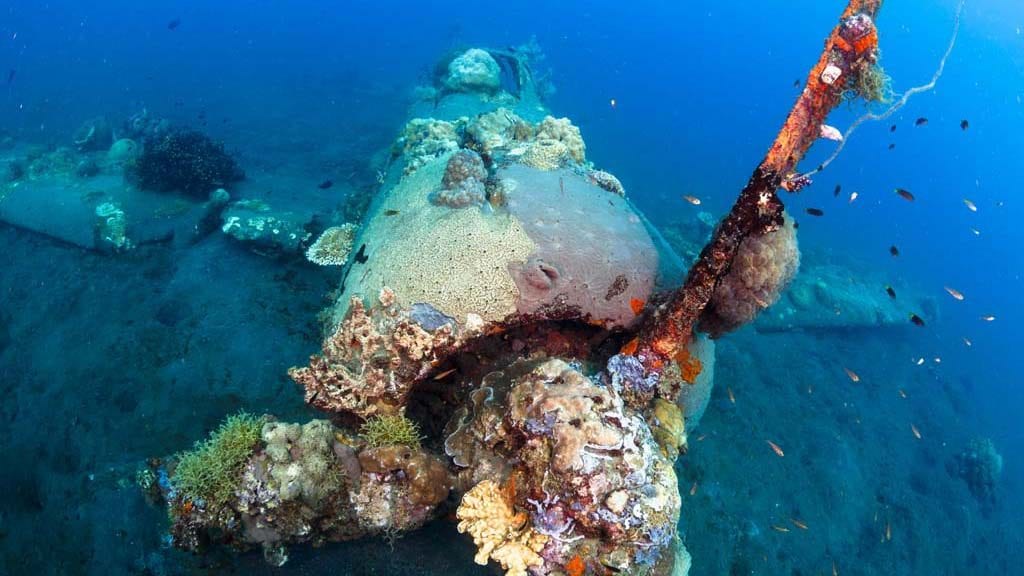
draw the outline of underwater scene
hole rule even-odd
[[[1024,4],[1014,0],[790,0],[786,1],[419,3],[392,0],[155,2],[49,0],[0,4],[0,575],[443,575],[447,576],[996,575],[1024,573],[1024,402],[1021,160],[1024,153]]]

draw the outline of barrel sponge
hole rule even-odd
[[[714,383],[715,353],[715,342],[703,334],[698,334],[688,346],[689,357],[699,360],[701,369],[691,383],[685,381],[680,383],[680,391],[676,402],[682,411],[687,431],[692,431],[697,427],[709,403]],[[678,367],[674,362],[662,377],[670,377],[678,372]]]
[[[751,321],[763,310],[775,303],[798,269],[800,257],[793,220],[784,213],[784,224],[777,229],[762,235],[750,236],[742,241],[728,273],[719,281],[711,300],[700,321],[700,328],[716,338]]]

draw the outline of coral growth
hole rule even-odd
[[[448,161],[442,181],[442,189],[431,195],[431,201],[435,204],[456,208],[481,205],[485,199],[485,189],[484,182],[487,177],[487,171],[483,161],[479,155],[471,150],[461,149],[453,154]]]
[[[956,455],[950,466],[950,470],[953,474],[962,478],[975,498],[983,504],[990,505],[996,500],[996,489],[1003,467],[1003,459],[990,439],[984,438],[979,438],[971,441],[963,451]]]
[[[416,118],[409,121],[393,147],[393,155],[404,155],[405,159],[404,172],[408,175],[432,160],[444,155],[458,150],[461,139],[461,133],[465,126],[465,121],[449,122],[441,120]]]
[[[719,281],[707,308],[701,317],[699,327],[716,337],[733,330],[751,321],[763,310],[775,303],[798,269],[800,258],[795,228],[792,219],[786,214],[783,226],[765,234],[750,236],[743,240],[738,249],[731,268]]]
[[[475,560],[479,565],[486,565],[490,559],[497,560],[506,571],[506,576],[526,576],[528,567],[541,567],[545,561],[539,554],[547,542],[549,537],[533,530],[528,523],[528,515],[523,512],[516,512],[501,488],[493,480],[483,480],[464,495],[456,513],[459,520],[458,529],[460,533],[469,533],[478,549]]]
[[[129,167],[128,173],[141,188],[164,192],[179,191],[188,195],[205,199],[210,191],[244,179],[244,174],[235,161],[224,149],[223,145],[215,142],[200,132],[188,130],[175,130],[147,142],[142,153]]]
[[[351,251],[357,228],[354,224],[347,223],[342,225],[327,228],[306,251],[306,258],[312,263],[323,266],[340,266],[345,264]]]
[[[445,324],[432,333],[423,329],[404,312],[400,312],[392,291],[385,287],[381,292],[377,303],[368,310],[359,297],[352,297],[344,320],[323,344],[323,354],[312,356],[308,367],[290,369],[288,374],[306,389],[306,401],[317,408],[332,412],[347,412],[365,418],[378,413],[394,413],[402,406],[410,384],[417,375],[428,369],[440,350],[454,342],[451,324]]]
[[[218,508],[226,504],[234,493],[241,470],[261,439],[261,432],[264,422],[263,418],[243,413],[229,417],[207,440],[197,443],[193,450],[180,456],[172,478],[175,488],[189,501],[204,501],[207,507]]]
[[[492,93],[498,90],[500,86],[500,67],[493,57],[485,50],[473,47],[450,61],[447,70],[447,75],[443,81],[444,87],[448,90],[456,92],[475,92]]]
[[[360,434],[370,447],[403,446],[416,449],[420,447],[421,436],[417,425],[402,414],[385,414],[372,416],[360,427]]]
[[[536,127],[536,141],[557,141],[564,145],[568,154],[574,162],[582,165],[585,161],[585,145],[578,127],[574,126],[568,118],[557,119],[551,116],[547,116]]]
[[[529,145],[522,154],[519,160],[524,165],[541,170],[556,170],[562,166],[568,155],[568,149],[562,142],[552,139],[538,139]]]

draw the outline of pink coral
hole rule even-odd
[[[784,214],[784,224],[778,229],[763,235],[747,237],[740,245],[730,270],[719,282],[711,299],[700,320],[699,328],[716,337],[733,330],[751,321],[763,310],[775,303],[798,269],[800,257],[793,219]]]
[[[471,150],[463,149],[453,154],[448,161],[442,182],[442,190],[434,193],[430,198],[433,203],[454,208],[460,208],[482,204],[485,198],[485,189],[484,182],[487,177],[487,171],[483,161],[477,153]]]

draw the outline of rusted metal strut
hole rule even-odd
[[[781,186],[793,191],[805,183],[798,179],[788,180],[795,172],[797,165],[820,134],[820,128],[827,116],[841,101],[845,91],[855,85],[859,74],[866,73],[877,59],[878,36],[874,21],[883,0],[850,0],[837,25],[826,41],[821,57],[809,74],[805,87],[764,159],[755,170],[729,213],[719,225],[689,272],[684,284],[669,301],[655,309],[641,330],[633,352],[650,372],[659,372],[682,353],[691,341],[696,324],[711,299],[718,280],[727,273],[742,241],[748,236],[770,232],[782,224],[783,204],[776,193]]]

